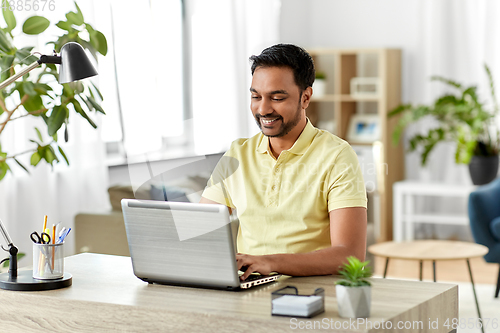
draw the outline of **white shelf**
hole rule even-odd
[[[411,219],[413,223],[426,223],[438,224],[461,225],[468,225],[469,221],[468,217],[464,216],[456,215],[446,215],[437,213],[435,214],[421,214],[403,215],[403,219],[407,221]]]

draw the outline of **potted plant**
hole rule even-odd
[[[0,146],[0,181],[4,178],[11,165],[17,164],[28,173],[27,162],[36,167],[42,159],[52,165],[63,159],[68,165],[69,162],[61,146],[57,133],[64,126],[64,139],[68,142],[68,130],[67,126],[70,120],[70,113],[75,112],[85,119],[94,128],[98,127],[92,119],[94,113],[105,113],[100,104],[102,96],[97,87],[89,80],[63,84],[61,89],[58,83],[54,84],[59,78],[58,70],[54,64],[42,64],[38,71],[34,71],[0,91],[0,143],[2,138],[1,134],[12,122],[38,118],[44,120],[28,134],[27,138],[31,143],[30,149],[20,152],[7,152]],[[68,42],[77,42],[86,49],[97,59],[97,54],[107,55],[107,41],[103,34],[84,21],[83,14],[75,1],[76,11],[70,11],[65,15],[65,19],[54,24],[62,31],[60,35],[47,44],[51,44],[58,53],[61,47]],[[34,50],[33,46],[18,48],[16,44],[16,39],[24,37],[20,34],[12,34],[18,24],[13,11],[6,6],[1,10],[7,27],[0,27],[0,78],[2,82],[38,59],[31,54]],[[38,35],[44,32],[50,25],[50,21],[43,16],[32,16],[25,20],[22,26],[22,32],[26,35]],[[25,163],[22,159],[22,155],[28,155]]]
[[[366,279],[372,276],[371,268],[368,265],[369,261],[362,262],[355,257],[351,256],[347,258],[348,262],[342,265],[339,273],[345,278],[335,282],[339,316],[346,318],[370,317],[371,297],[371,284]]]
[[[408,125],[429,116],[437,120],[438,125],[430,130],[425,134],[416,134],[409,139],[409,151],[421,150],[421,164],[425,166],[430,153],[439,142],[448,141],[453,141],[457,143],[455,157],[456,163],[469,164],[469,169],[473,183],[477,185],[485,184],[496,178],[498,170],[500,142],[500,133],[494,122],[499,110],[491,73],[486,63],[485,68],[489,81],[490,91],[493,101],[493,110],[488,110],[478,97],[476,92],[477,86],[464,86],[457,82],[436,75],[430,79],[442,82],[454,89],[457,93],[447,93],[437,99],[433,105],[427,106],[423,105],[415,106],[408,104],[399,106],[389,113],[389,117],[400,115],[400,119],[393,133],[393,142],[398,143],[403,131]]]
[[[315,80],[313,84],[313,94],[317,97],[321,97],[325,95],[326,89],[326,75],[324,72],[320,71],[316,71],[315,76]]]

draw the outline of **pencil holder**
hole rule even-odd
[[[38,279],[55,279],[62,278],[64,274],[64,255],[63,251],[64,247],[64,243],[54,244],[45,244],[33,243],[33,278]]]

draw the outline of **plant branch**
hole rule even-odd
[[[10,121],[11,121],[22,118],[27,116],[39,114],[45,112],[49,110],[46,108],[44,108],[36,111],[27,112],[29,113],[22,115],[15,118],[10,119]],[[0,123],[1,124],[3,124],[4,123]]]
[[[28,153],[37,151],[37,149],[32,149],[19,153],[9,156],[6,157],[2,159],[0,159],[0,162],[3,162],[7,160],[7,159],[14,158],[18,156],[23,155]]]
[[[0,134],[2,133],[7,123],[10,121],[13,114],[21,105],[23,105],[29,97],[29,95],[24,95],[22,99],[21,100],[20,104],[15,107],[12,111],[6,111],[8,114],[7,118],[4,122],[0,124],[1,125],[0,130]]]

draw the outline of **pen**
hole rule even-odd
[[[46,214],[44,217],[44,222],[42,232],[45,232],[46,227],[47,223],[47,219],[48,217]]]
[[[64,232],[59,238],[57,242],[58,243],[62,243],[71,230],[71,228],[70,228],[65,231]]]
[[[52,272],[54,269],[55,252],[55,247],[52,247],[52,263],[51,261]],[[55,244],[55,235],[56,227],[57,226],[53,225],[52,230],[52,244]]]

